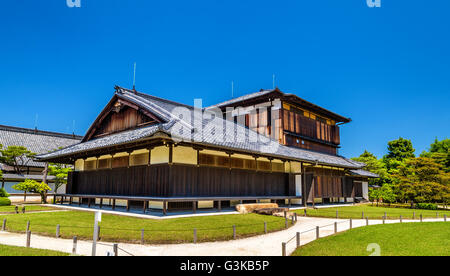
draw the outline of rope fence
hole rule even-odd
[[[332,224],[323,225],[321,226],[317,226],[308,230],[301,232],[297,232],[296,235],[291,238],[285,242],[282,242],[282,256],[287,256],[287,247],[295,238],[296,242],[296,246],[294,250],[301,246],[301,242],[300,240],[301,236],[307,233],[315,231],[316,235],[315,241],[320,238],[320,229],[329,227],[334,226],[334,234],[338,233],[338,225],[343,224],[349,224],[349,230],[353,228],[353,219],[349,219],[342,221],[337,221]],[[423,222],[425,219],[421,213],[419,216],[420,222]],[[385,214],[382,218],[382,224],[385,224],[385,222],[387,215]],[[447,223],[447,216],[445,213],[443,216],[443,221]],[[366,219],[366,226],[370,225],[368,217],[362,219]],[[404,218],[400,214],[399,221],[401,224]],[[439,217],[432,219],[441,219]],[[394,219],[389,221],[395,221]]]
[[[261,234],[266,234],[270,231],[281,230],[296,224],[297,216],[292,216],[292,219],[285,218],[284,220],[255,223],[239,224],[217,227],[202,227],[198,228],[194,227],[186,229],[181,228],[177,229],[155,228],[144,227],[140,228],[118,227],[104,227],[99,225],[96,231],[98,232],[98,241],[104,237],[108,240],[126,240],[130,242],[140,242],[140,244],[150,243],[157,244],[163,243],[190,242],[196,243],[200,240],[207,241],[237,239],[238,236],[246,237],[250,235]],[[4,217],[1,230],[22,233],[35,229],[39,229],[35,233],[42,234],[47,236],[55,234],[56,238],[66,237],[71,237],[77,234],[76,238],[81,237],[85,239],[91,238],[92,233],[90,230],[94,228],[94,225],[53,224],[45,223],[33,223],[33,221],[19,222]],[[128,232],[120,236],[119,232]],[[219,233],[214,233],[214,231],[219,231]]]

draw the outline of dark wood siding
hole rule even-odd
[[[167,197],[200,197],[223,196],[227,197],[240,196],[295,196],[295,187],[292,176],[286,173],[253,171],[249,170],[214,167],[200,167],[189,165],[173,164],[175,165],[162,164],[149,166],[139,166],[127,168],[119,168],[93,171],[73,172],[70,177],[71,181],[72,193],[81,194],[110,195]]]

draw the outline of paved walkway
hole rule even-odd
[[[245,256],[280,256],[282,252],[281,247],[282,242],[287,242],[289,239],[294,238],[287,244],[287,254],[291,254],[295,250],[296,244],[295,236],[297,232],[301,232],[301,246],[315,240],[316,233],[315,228],[321,226],[320,235],[322,237],[334,234],[334,222],[338,222],[338,232],[348,230],[350,225],[349,220],[320,218],[299,217],[298,222],[292,227],[286,230],[244,239],[222,242],[213,242],[194,244],[156,245],[119,244],[119,255],[122,256],[136,255],[141,256]],[[59,239],[32,235],[31,240],[31,247],[54,250],[72,253],[72,240]],[[0,243],[6,245],[25,246],[26,239],[26,235],[4,232],[0,232]],[[92,242],[84,241],[78,241],[77,253],[81,255],[91,255],[92,246]],[[97,249],[97,256],[106,256],[108,252],[112,252],[112,243],[107,243],[99,242]],[[352,220],[353,228],[361,227],[366,225],[366,220]],[[382,220],[370,220],[369,225],[382,224]],[[386,220],[386,224],[399,223],[399,220]],[[419,223],[419,220],[403,220],[404,223],[411,222]],[[443,219],[427,219],[426,222],[437,221],[443,221]]]

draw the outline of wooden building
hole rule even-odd
[[[129,206],[140,202],[144,208],[160,208],[164,210],[176,208],[205,208],[231,206],[240,202],[273,201],[290,204],[303,204],[328,201],[347,201],[363,197],[363,188],[355,187],[367,182],[367,178],[377,176],[361,170],[365,165],[337,155],[339,144],[339,123],[346,123],[350,120],[292,95],[284,93],[277,89],[250,94],[218,105],[206,108],[188,106],[116,86],[113,97],[96,119],[80,143],[54,152],[37,156],[37,160],[73,164],[76,170],[69,175],[67,194],[61,196],[73,201],[104,204],[105,200],[114,207],[120,201]],[[356,177],[362,182],[355,182]]]
[[[83,137],[71,134],[58,133],[54,132],[10,126],[0,125],[0,144],[5,148],[12,146],[21,146],[25,147],[32,152],[38,154],[46,153],[75,144],[79,143]],[[0,163],[0,169],[3,173],[3,177],[0,178],[0,187],[5,188],[8,193],[23,193],[19,191],[10,188],[14,185],[27,179],[39,181],[43,181],[43,171],[45,167],[45,162],[40,162],[24,157],[18,163],[19,167],[19,171],[9,164]],[[47,180],[51,188],[54,187],[53,183],[54,177],[48,175]],[[64,191],[66,187],[61,187],[59,192]]]

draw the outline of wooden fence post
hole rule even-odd
[[[349,222],[350,226],[350,229],[354,228],[353,227],[352,219],[351,218]]]
[[[26,232],[30,231],[30,221],[27,221]]]
[[[56,229],[56,238],[60,238],[60,226],[61,225],[57,224]]]
[[[141,244],[144,245],[145,241],[144,233],[144,229],[142,229],[141,232]]]
[[[420,222],[423,222],[423,216],[424,215],[420,214]]]
[[[288,220],[289,219],[285,218],[285,228],[288,228]]]
[[[336,235],[337,231],[337,226],[338,228],[337,223],[336,221],[334,224],[334,232]]]
[[[370,218],[366,217],[366,226],[370,225],[369,224],[369,219]]]
[[[193,240],[194,244],[197,243],[197,230],[198,229],[194,228],[193,233],[194,237]]]
[[[30,248],[31,240],[31,231],[27,231],[26,236],[26,247],[29,248]]]
[[[298,221],[297,214],[298,213],[294,213],[295,221],[297,222]]]
[[[264,233],[267,234],[268,232],[267,226],[267,222],[264,222]]]
[[[320,227],[318,226],[316,226],[316,239],[319,239],[320,237]]]
[[[304,212],[304,216],[307,217],[307,211],[305,207]]]
[[[236,239],[236,227],[237,226],[233,225],[233,239]]]
[[[6,231],[6,224],[7,220],[6,217],[3,221],[2,227],[2,231]]]
[[[402,223],[402,215],[400,215],[400,223]]]
[[[295,223],[295,219],[294,216],[291,217],[292,225],[296,224]]]
[[[72,254],[75,255],[77,250],[77,236],[74,236],[73,239],[73,243]]]
[[[118,244],[113,244],[113,246],[114,256],[118,256]]]
[[[300,238],[300,232],[297,232],[296,235],[296,242],[297,248],[300,247],[300,241],[301,243]]]
[[[22,213],[25,214],[26,212],[26,208],[24,205],[22,208]]]
[[[447,220],[447,216],[448,215],[444,214],[444,222],[448,221]]]
[[[282,244],[282,256],[286,256],[286,244],[284,241]]]

